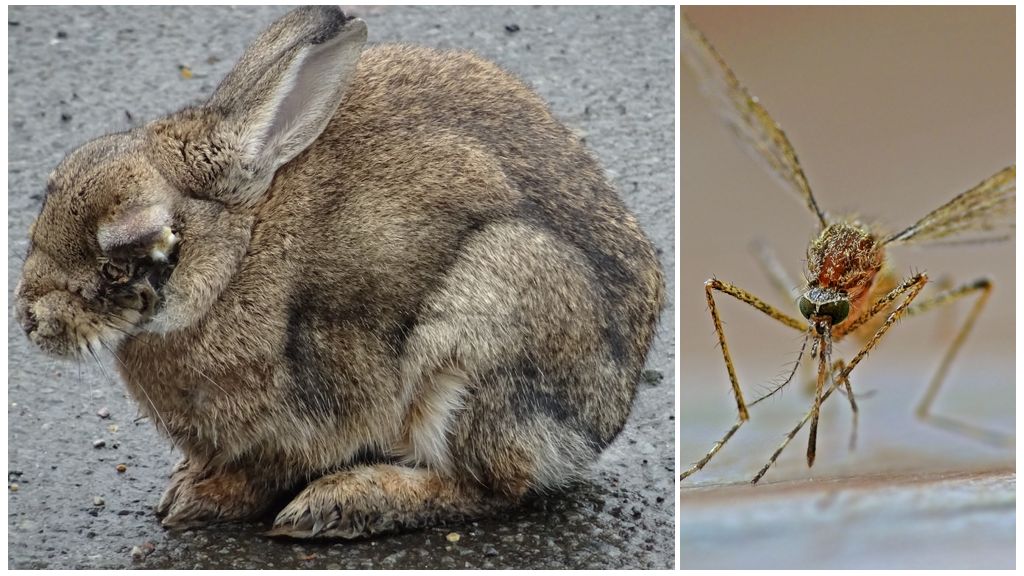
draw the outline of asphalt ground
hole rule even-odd
[[[181,533],[163,531],[152,511],[177,456],[147,420],[137,421],[137,407],[114,378],[112,368],[53,361],[30,346],[8,311],[9,568],[370,568],[580,568],[589,567],[672,568],[674,511],[673,301],[664,310],[656,343],[627,428],[590,471],[588,479],[562,494],[549,496],[504,517],[362,541],[325,544],[269,540],[259,534],[267,524],[227,525]],[[208,96],[257,32],[287,9],[277,7],[13,7],[8,13],[8,178],[8,296],[19,278],[28,226],[39,211],[47,173],[74,147],[106,132],[122,130]],[[371,42],[399,42],[472,50],[522,77],[550,102],[555,115],[582,134],[659,249],[670,295],[674,295],[674,20],[672,7],[377,7],[351,10],[367,21]]]

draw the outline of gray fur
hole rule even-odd
[[[178,526],[254,517],[286,491],[304,489],[278,517],[273,533],[297,537],[351,537],[483,514],[512,505],[528,494],[560,488],[581,472],[620,431],[627,417],[664,297],[663,280],[653,248],[588,151],[531,90],[494,65],[469,54],[387,44],[362,50],[366,25],[333,8],[300,8],[279,20],[254,42],[208,103],[158,119],[127,134],[104,137],[75,151],[54,171],[16,295],[16,313],[31,339],[55,354],[74,355],[101,344],[116,350],[124,383],[153,421],[186,454],[159,506],[165,525]],[[99,230],[135,231],[139,214],[163,214],[173,215],[159,248],[173,247],[167,258],[122,262],[99,247]]]

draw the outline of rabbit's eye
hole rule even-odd
[[[116,280],[130,278],[132,274],[134,266],[130,263],[121,263],[112,261],[108,261],[102,264],[101,272],[107,279]]]

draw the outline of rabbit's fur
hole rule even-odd
[[[99,138],[71,153],[52,173],[16,295],[16,315],[32,341],[51,353],[68,356],[113,352],[121,375],[144,412],[185,454],[157,508],[167,526],[184,526],[259,516],[280,496],[302,489],[276,519],[275,535],[352,537],[492,512],[532,493],[562,486],[585,468],[624,426],[662,304],[663,280],[652,246],[578,138],[553,118],[537,95],[494,65],[469,54],[390,45],[364,48],[366,25],[333,7],[299,8],[277,21],[255,41],[209,101],[136,129]]]

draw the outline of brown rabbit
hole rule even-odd
[[[261,516],[279,496],[300,492],[277,516],[272,534],[298,537],[354,537],[480,515],[513,505],[527,495],[564,486],[587,466],[624,426],[663,301],[663,280],[651,245],[578,138],[553,118],[537,95],[494,65],[469,54],[390,45],[364,48],[366,25],[333,7],[298,8],[277,21],[252,44],[209,101],[127,132],[98,137],[70,154],[51,174],[42,211],[30,232],[30,245],[14,308],[30,340],[52,354],[69,357],[111,352],[129,390],[152,421],[185,454],[157,508],[166,526],[189,526]]]

